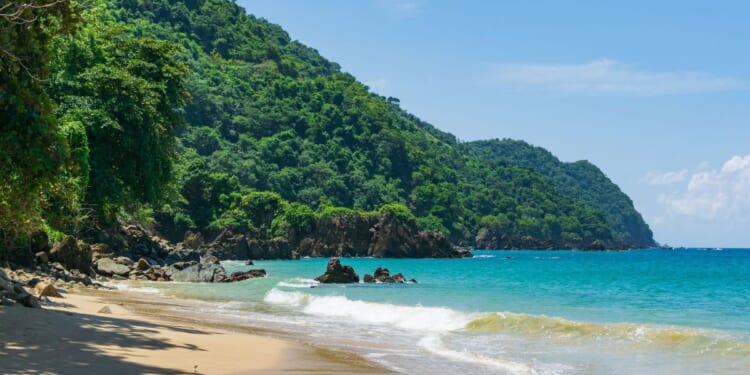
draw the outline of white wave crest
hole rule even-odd
[[[273,289],[266,294],[264,301],[273,304],[303,307],[303,312],[309,315],[346,318],[347,320],[362,323],[394,326],[402,329],[433,332],[445,332],[463,329],[467,323],[476,318],[474,315],[455,311],[450,309],[438,307],[406,306],[383,303],[367,302],[359,300],[351,300],[343,296],[316,296],[299,292],[285,292],[277,289]]]
[[[264,298],[264,302],[277,305],[294,306],[301,306],[307,303],[307,302],[311,296],[307,294],[299,292],[288,292],[282,291],[274,288],[267,292]]]

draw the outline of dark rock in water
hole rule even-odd
[[[236,282],[245,280],[253,278],[261,278],[266,276],[266,271],[263,269],[254,269],[252,270],[236,272],[233,273],[227,278],[221,281],[223,282]]]
[[[462,250],[458,250],[459,256],[459,257],[464,258],[471,258],[473,257],[473,253],[469,250],[465,249],[460,249]]]
[[[190,266],[170,275],[173,281],[188,282],[221,282],[227,278],[225,269],[220,264],[220,263],[216,257],[210,255],[205,257],[200,257],[200,263]]]
[[[71,236],[67,236],[59,243],[54,246],[49,255],[49,260],[53,262],[59,262],[65,269],[76,269],[85,274],[89,274],[91,272],[92,260],[92,254],[90,246],[85,244],[80,246],[75,238]]]
[[[245,265],[254,265],[254,262],[251,260],[247,260],[245,263]]]
[[[364,278],[364,283],[408,283],[417,283],[417,281],[413,278],[407,281],[401,272],[391,276],[389,270],[385,268],[378,267],[375,271],[373,275],[366,274]]]
[[[315,279],[321,283],[359,283],[359,278],[351,266],[342,266],[338,258],[332,258],[328,261],[326,272]]]
[[[96,261],[95,267],[98,273],[107,276],[127,276],[131,270],[128,266],[118,263],[114,260],[110,258],[102,258]]]

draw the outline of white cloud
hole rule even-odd
[[[651,96],[656,95],[691,94],[729,90],[739,88],[742,84],[734,78],[720,77],[705,73],[685,71],[665,72],[653,72],[638,70],[628,65],[609,59],[599,59],[579,64],[562,65],[546,64],[502,64],[494,66],[493,73],[494,79],[501,82],[559,92],[574,93],[599,93],[641,95]]]
[[[691,176],[687,186],[683,189],[659,195],[658,200],[670,217],[683,216],[711,220],[719,219],[746,220],[750,219],[750,154],[743,157],[739,156],[734,156],[725,163],[721,169],[697,169]]]
[[[725,163],[722,169],[722,172],[727,173],[731,173],[744,170],[750,166],[750,155],[748,155],[743,158],[739,156],[735,156]]]
[[[656,171],[652,171],[647,173],[641,178],[641,182],[650,185],[665,185],[678,183],[684,181],[688,174],[688,169],[684,169],[680,171],[670,171],[666,172]]]
[[[369,87],[371,91],[375,92],[382,95],[382,94],[386,87],[387,83],[388,82],[384,79],[380,78],[381,79],[377,79],[369,81],[364,82],[365,85]]]

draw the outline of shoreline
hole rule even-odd
[[[138,373],[145,374],[324,374],[339,373],[392,374],[393,372],[374,363],[355,353],[329,349],[303,343],[274,331],[232,324],[200,321],[200,316],[175,317],[166,313],[170,297],[159,296],[165,303],[149,303],[149,298],[141,298],[137,293],[124,291],[101,291],[90,289],[76,289],[63,294],[65,298],[55,298],[44,304],[41,310],[18,306],[0,307],[0,355],[4,373],[80,374],[93,373],[124,374]],[[100,312],[106,305],[112,313]],[[179,299],[180,303],[190,304],[189,300]]]

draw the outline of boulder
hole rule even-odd
[[[43,251],[40,251],[35,254],[35,259],[38,265],[39,264],[45,264],[49,263],[49,257],[47,253]]]
[[[236,282],[245,280],[253,278],[261,278],[266,276],[266,271],[263,269],[254,269],[252,270],[236,272],[233,273],[227,278],[221,281],[223,282]]]
[[[59,262],[65,269],[76,269],[85,274],[89,274],[91,270],[92,251],[89,245],[79,246],[77,240],[71,236],[67,236],[59,243],[54,246],[49,255],[49,260],[53,262]]]
[[[340,262],[339,258],[332,258],[328,261],[326,272],[315,279],[321,283],[359,283],[359,278],[352,267],[348,266],[342,266]]]
[[[57,290],[52,283],[44,282],[40,282],[35,285],[34,290],[34,294],[40,298],[45,297],[64,298]]]
[[[151,264],[147,260],[143,258],[139,258],[138,262],[136,263],[134,268],[137,270],[144,271],[145,271],[151,268]]]
[[[102,314],[110,314],[112,313],[111,308],[107,305],[106,305],[97,311],[97,313]]]
[[[221,282],[227,278],[225,270],[216,257],[210,255],[200,258],[201,262],[188,267],[173,273],[170,276],[172,281],[187,282]]]
[[[16,301],[26,307],[33,308],[41,308],[41,305],[39,301],[36,297],[31,294],[24,292],[25,293],[20,293],[17,298]]]
[[[98,273],[107,276],[112,276],[116,275],[121,276],[127,276],[130,271],[129,267],[125,265],[119,264],[111,258],[102,258],[96,261],[96,269]]]
[[[39,230],[31,234],[29,246],[31,251],[35,253],[49,251],[49,240],[48,236],[46,232],[42,230]]]
[[[168,254],[164,260],[165,264],[170,265],[179,262],[184,262],[193,261],[198,262],[200,259],[201,252],[193,249],[181,249],[172,251]]]
[[[114,259],[116,263],[127,266],[129,267],[133,265],[134,262],[133,261],[131,258],[123,256],[119,256]]]

